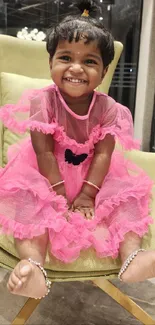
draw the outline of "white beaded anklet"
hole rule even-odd
[[[137,255],[139,252],[146,251],[145,249],[139,249],[130,254],[123,264],[119,272],[118,277],[119,280],[122,281],[121,277],[122,275],[126,270],[132,261]]]
[[[47,277],[47,273],[43,267],[42,267],[40,263],[35,261],[30,258],[29,257],[28,261],[33,264],[35,265],[40,269],[44,276],[45,280],[45,284],[47,288],[47,292],[43,297],[35,298],[36,299],[41,299],[48,295],[50,291],[51,286],[51,282]]]

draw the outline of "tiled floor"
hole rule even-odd
[[[115,302],[107,295],[98,288],[89,283],[70,282],[70,283],[54,283],[51,294],[43,300],[27,322],[27,325],[103,325],[140,325],[141,323],[136,320],[127,312]],[[4,270],[0,269],[0,325],[9,325],[26,300],[26,298],[12,295],[7,292],[6,285],[9,274]],[[155,318],[155,284],[149,281],[143,283],[130,286],[125,285],[116,281],[114,281],[116,285],[120,287],[122,291],[123,291],[129,295],[151,315]]]

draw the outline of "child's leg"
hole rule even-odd
[[[126,270],[122,275],[121,277],[123,281],[128,282],[136,282],[143,281],[147,279],[155,277],[155,251],[146,251],[142,252],[139,252],[135,258],[132,261]],[[130,232],[125,235],[125,239],[124,240],[120,245],[120,256],[123,264],[126,259],[127,259],[130,254],[141,247],[141,243],[142,241],[140,237],[134,233]]]
[[[43,274],[40,269],[36,265],[29,262],[28,257],[35,261],[40,263],[43,267],[45,261],[48,239],[48,233],[46,232],[43,236],[35,237],[31,240],[15,240],[15,245],[19,256],[21,260],[16,266],[10,276],[7,287],[11,293],[15,294],[29,297],[38,298],[43,296],[47,293],[47,288],[45,284],[45,279]]]

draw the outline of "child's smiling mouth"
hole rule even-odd
[[[78,85],[76,84],[85,84],[89,82],[85,81],[87,80],[76,78],[67,77],[62,79],[70,83]]]

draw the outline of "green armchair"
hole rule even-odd
[[[0,35],[0,104],[1,106],[7,103],[15,103],[25,89],[34,88],[39,88],[47,85],[51,83],[48,67],[48,55],[46,52],[44,42],[36,42],[21,40],[8,36]],[[155,324],[154,320],[127,296],[126,296],[108,280],[117,276],[120,267],[120,263],[119,259],[113,260],[110,258],[98,259],[92,249],[85,252],[82,252],[78,260],[71,264],[65,265],[54,258],[49,258],[47,254],[45,267],[49,277],[52,282],[61,281],[78,281],[91,280],[139,320],[144,324]],[[10,236],[0,235],[0,266],[9,270],[13,269],[18,261],[18,257],[14,247],[13,238]],[[141,167],[145,169],[152,179],[155,180],[155,154],[134,151],[126,154]],[[7,161],[7,150],[9,145],[19,140],[19,136],[13,133],[0,124],[0,166],[4,167]],[[99,90],[108,93],[109,88],[115,69],[123,48],[121,43],[115,41],[115,57],[102,84],[100,85]],[[24,306],[11,325],[24,324],[30,316],[33,311],[41,301],[29,298]],[[155,248],[155,242],[154,237],[155,231],[155,227],[153,224],[150,229],[150,234],[144,238],[143,246],[148,247]],[[152,213],[155,212],[155,199],[152,206]]]

